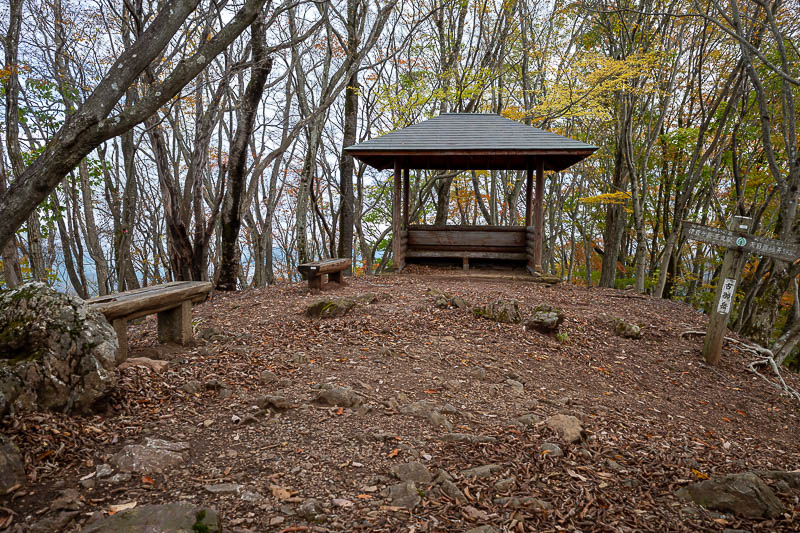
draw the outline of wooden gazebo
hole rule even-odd
[[[466,269],[470,258],[496,260],[525,260],[531,272],[541,272],[544,180],[544,170],[563,170],[591,155],[597,147],[520,123],[494,114],[448,113],[382,136],[345,148],[350,155],[378,169],[394,168],[394,187],[392,211],[393,253],[397,268],[402,269],[409,258],[462,258]],[[525,226],[441,226],[409,225],[409,169],[472,170],[527,170]],[[534,169],[536,172],[535,199],[533,195]]]

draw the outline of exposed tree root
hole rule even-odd
[[[781,374],[772,351],[766,348],[753,344],[740,341],[731,337],[724,337],[724,340],[738,347],[755,355],[761,358],[751,362],[746,366],[749,370],[766,381],[769,385],[782,392],[800,401],[800,393],[786,383]],[[780,385],[772,381],[766,376],[757,370],[758,367],[768,366],[767,365],[771,367],[780,382]],[[690,336],[705,336],[707,332],[695,330],[689,330],[681,333],[679,337],[684,338]]]

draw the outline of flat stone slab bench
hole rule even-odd
[[[211,282],[191,281],[177,281],[94,298],[87,301],[88,305],[104,314],[116,331],[119,343],[118,361],[124,361],[127,357],[128,348],[127,335],[127,322],[146,315],[157,314],[158,320],[158,342],[163,343],[175,343],[183,345],[192,340],[192,330],[191,317],[192,303],[204,300],[213,287]]]
[[[308,280],[308,286],[313,291],[321,290],[322,286],[322,276],[327,274],[328,282],[333,282],[342,285],[344,284],[343,275],[343,271],[349,268],[352,262],[351,259],[328,259],[298,265],[298,271],[305,275]]]

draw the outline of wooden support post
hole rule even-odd
[[[118,366],[128,358],[128,353],[127,319],[123,318],[113,320],[112,325],[116,333],[118,342],[118,350],[116,356],[116,362]]]
[[[316,273],[308,273],[308,285],[310,290],[314,293],[320,291],[322,286],[322,274]]]
[[[395,166],[393,186],[392,209],[392,233],[393,255],[396,272],[405,267],[404,255],[402,250],[401,237],[401,201],[402,170],[399,162],[395,160]]]
[[[331,282],[336,283],[340,285],[344,285],[344,281],[343,277],[344,271],[340,270],[339,271],[333,272],[328,273],[328,281]]]
[[[735,292],[740,279],[743,268],[746,262],[747,256],[742,250],[735,248],[728,248],[725,253],[715,293],[714,301],[704,342],[703,355],[706,362],[714,366],[720,361],[723,337],[726,330],[730,312],[732,308]],[[729,229],[736,230],[735,226]]]
[[[538,272],[542,272],[542,257],[543,235],[543,208],[544,186],[544,160],[541,158],[537,160],[536,177],[536,184],[533,214],[534,220],[534,230],[533,257],[534,269]]]
[[[527,169],[526,184],[525,214],[525,220],[524,224],[526,228],[532,226],[533,200],[533,169]]]
[[[160,343],[175,343],[183,345],[192,340],[192,334],[191,315],[192,305],[192,301],[185,301],[177,307],[157,313],[158,327],[158,339]]]
[[[410,184],[409,169],[407,168],[403,170],[403,191],[402,196],[403,196],[402,219],[403,219],[402,226],[403,231],[408,230],[409,225],[410,193]]]
[[[468,271],[469,269],[469,257],[465,256],[461,259],[463,260],[463,264],[462,267],[464,271]]]

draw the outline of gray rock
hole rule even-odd
[[[393,475],[395,475],[400,481],[411,481],[417,483],[428,483],[432,481],[433,477],[432,473],[421,463],[417,461],[399,464],[393,466],[391,470]]]
[[[420,503],[421,499],[420,493],[413,481],[406,481],[388,487],[381,493],[388,498],[393,506],[404,507],[412,510]]]
[[[330,318],[342,316],[350,312],[358,304],[355,300],[343,298],[325,298],[316,300],[306,308],[306,315],[311,318]]]
[[[96,466],[96,478],[100,479],[108,477],[112,475],[113,471],[112,467],[108,464],[100,464]]]
[[[497,533],[497,530],[493,526],[489,525],[483,525],[476,527],[472,528],[466,531],[466,533]]]
[[[684,500],[692,501],[709,509],[725,512],[729,512],[742,517],[756,519],[775,518],[781,515],[785,510],[784,506],[767,485],[759,477],[752,473],[733,474],[718,478],[714,478],[689,485],[678,490],[676,494]]]
[[[329,383],[322,385],[319,392],[314,400],[317,403],[325,405],[344,407],[358,407],[363,403],[363,399],[352,389],[348,387],[340,386]]]
[[[355,301],[359,304],[364,305],[370,305],[378,302],[379,300],[377,293],[363,293],[354,297]]]
[[[116,361],[118,345],[115,331],[102,314],[91,308],[80,298],[59,293],[41,282],[31,282],[0,294],[0,362],[0,416],[21,412],[41,410],[67,412],[90,413],[115,383],[115,366],[123,361]]]
[[[520,382],[514,379],[507,379],[505,383],[517,394],[524,394],[524,385]]]
[[[131,472],[122,472],[115,474],[107,479],[108,483],[112,484],[116,484],[128,482],[132,477]]]
[[[545,419],[546,425],[558,433],[559,437],[568,443],[578,443],[585,439],[586,435],[582,425],[579,419],[570,415],[558,414]]]
[[[500,299],[490,304],[473,308],[473,314],[477,317],[485,318],[500,323],[517,324],[521,322],[521,316],[519,312],[519,305],[517,301],[513,300],[507,300]]]
[[[484,381],[486,378],[486,370],[481,367],[475,367],[470,370],[470,376],[474,379],[481,381]]]
[[[217,328],[212,326],[213,327],[201,328],[197,334],[198,338],[205,340],[212,340],[216,337],[223,337],[222,331]]]
[[[126,446],[111,458],[111,464],[122,472],[155,473],[161,473],[185,461],[185,457],[181,452],[189,448],[188,443],[178,442],[170,442],[158,439],[145,438],[145,445],[138,444]]]
[[[443,479],[439,486],[443,494],[459,503],[463,503],[466,502],[466,497],[453,481],[447,479]]]
[[[119,512],[111,516],[104,516],[100,513],[96,513],[86,526],[80,533],[143,533],[158,532],[181,533],[195,533],[199,531],[211,533],[220,533],[222,529],[220,519],[215,511],[204,507],[200,507],[187,503],[172,503],[163,505],[141,505],[129,510]]]
[[[559,327],[565,318],[563,311],[549,305],[538,305],[534,310],[533,315],[524,322],[524,326],[526,330],[531,330],[546,334],[557,332]]]
[[[185,392],[189,394],[197,394],[203,390],[203,386],[199,381],[195,380],[190,380],[181,386],[180,389]]]
[[[527,428],[531,427],[540,422],[540,418],[534,414],[530,413],[518,417],[514,419],[514,424],[518,426],[518,427]]]
[[[297,515],[310,522],[319,521],[322,516],[324,516],[324,511],[320,502],[312,497],[304,501],[296,511]]]
[[[540,447],[540,451],[541,455],[545,455],[549,457],[560,457],[564,455],[562,450],[557,444],[545,442]]]
[[[205,485],[204,488],[207,491],[213,494],[237,494],[241,493],[244,487],[241,485],[233,483],[223,483],[221,484],[217,484]]]
[[[261,409],[266,410],[271,408],[279,411],[294,408],[295,406],[289,399],[281,395],[267,395],[262,397],[257,398],[254,403]]]
[[[773,470],[769,471],[765,470],[757,470],[752,473],[763,479],[769,479],[775,481],[781,481],[787,484],[791,489],[800,490],[800,471],[783,471]]]
[[[637,325],[626,321],[622,319],[617,319],[615,323],[615,333],[619,336],[625,338],[636,339],[640,339],[642,335],[641,328]]]
[[[400,408],[400,413],[425,419],[435,427],[443,427],[448,431],[452,430],[452,425],[432,402],[425,400],[421,400]]]
[[[45,517],[32,524],[27,533],[52,533],[58,531],[64,531],[73,520],[80,515],[80,511],[63,511],[54,516],[53,515]]]
[[[497,464],[489,464],[463,470],[462,469],[461,473],[463,477],[470,478],[484,478],[491,477],[491,475],[502,470],[502,466]]]
[[[4,495],[15,486],[24,485],[26,481],[23,459],[17,446],[9,439],[4,435],[0,434],[0,495]]]
[[[512,476],[512,477],[502,479],[498,481],[494,484],[494,488],[498,491],[503,492],[510,490],[516,482],[516,478]]]
[[[260,373],[260,379],[261,383],[265,385],[269,385],[278,382],[279,378],[275,373],[269,370],[265,370]]]
[[[502,497],[494,499],[494,503],[512,509],[527,509],[539,512],[548,511],[553,509],[553,505],[548,502],[534,497],[514,497]]]
[[[247,502],[252,503],[258,503],[264,501],[264,496],[257,492],[248,490],[243,490],[241,493],[240,499]]]
[[[156,373],[161,373],[168,369],[171,363],[165,360],[153,359],[145,357],[136,357],[132,358],[128,358],[120,364],[117,368],[121,371],[125,370],[129,368],[140,367],[147,368]]]
[[[464,433],[444,433],[441,438],[442,440],[452,442],[463,442],[475,444],[478,443],[491,443],[496,442],[496,438],[490,436],[466,434]]]

